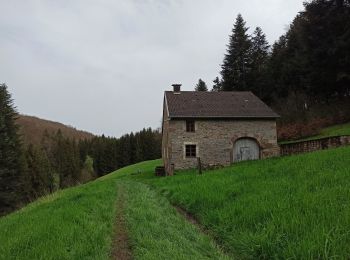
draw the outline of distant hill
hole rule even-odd
[[[33,116],[20,115],[17,121],[20,127],[20,131],[23,136],[24,142],[27,144],[31,143],[34,144],[39,144],[42,138],[44,131],[47,130],[50,134],[55,133],[60,129],[64,136],[70,138],[74,138],[78,140],[85,139],[91,139],[94,135],[88,132],[84,131],[78,130],[70,126],[65,125],[61,123],[47,120],[38,118]]]

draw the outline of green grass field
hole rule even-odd
[[[135,259],[252,259],[259,258],[263,259],[278,258],[304,259],[309,258],[326,259],[330,258],[345,259],[350,258],[350,146],[336,149],[295,156],[241,163],[225,168],[206,172],[198,176],[194,170],[179,172],[173,177],[155,177],[153,173],[155,166],[161,164],[160,160],[139,163],[119,170],[90,183],[56,193],[31,204],[23,209],[0,219],[0,259],[108,259],[112,250],[113,226],[118,209],[117,200],[118,189],[124,191],[126,221],[132,252]],[[177,205],[191,213],[206,231],[204,232],[189,222],[173,208],[172,204]]]
[[[333,136],[350,135],[350,123],[346,123],[348,124],[342,124],[329,127],[323,129],[319,135],[317,136],[315,136],[320,138],[324,137]]]
[[[207,235],[203,234],[183,217],[175,211],[166,198],[152,190],[144,184],[127,180],[139,171],[149,174],[154,171],[154,166],[160,164],[160,159],[130,166],[90,183],[58,192],[50,196],[43,198],[21,210],[0,219],[0,259],[108,259],[112,250],[113,226],[118,208],[117,199],[117,190],[121,188],[125,191],[126,203],[126,217],[134,259],[186,259],[190,258],[201,259],[225,259],[226,257]]]
[[[350,258],[350,147],[336,149],[295,156],[252,162],[241,163],[231,167],[205,173],[201,176],[194,171],[185,171],[172,178],[149,179],[145,181],[158,190],[173,203],[186,209],[196,217],[200,222],[231,255],[240,258],[283,258],[301,259],[310,258],[324,259],[335,258]]]
[[[335,136],[350,135],[350,123],[345,123],[347,124],[342,124],[331,126],[332,127],[323,128],[318,135],[314,136],[312,136],[298,140],[290,141],[286,141],[280,142],[280,144],[284,144],[297,142],[302,141],[312,140],[329,137]]]
[[[82,186],[61,191],[47,197],[43,198],[21,210],[0,219],[0,259],[108,259],[115,212],[115,208],[116,186],[115,181],[99,180]]]

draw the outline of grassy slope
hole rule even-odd
[[[347,124],[342,124],[336,125],[322,129],[318,135],[309,137],[308,138],[304,138],[300,140],[292,141],[285,141],[279,143],[281,144],[293,143],[296,142],[300,141],[313,140],[328,137],[346,135],[350,135],[350,123],[345,123]]]
[[[204,235],[196,228],[186,221],[184,217],[180,216],[165,198],[155,191],[150,189],[148,185],[133,181],[141,176],[153,176],[155,167],[161,164],[161,160],[155,160],[137,164],[127,167],[103,178],[108,179],[118,179],[118,186],[124,186],[123,189],[127,191],[126,216],[134,259],[214,259],[223,259],[227,258],[216,246],[208,236]]]
[[[201,176],[196,175],[195,171],[184,171],[173,177],[159,178],[153,176],[153,169],[161,161],[150,161],[127,167],[91,183],[62,191],[32,204],[20,211],[0,219],[0,259],[107,259],[111,250],[112,228],[117,208],[116,201],[117,189],[121,187],[127,191],[125,209],[133,252],[135,259],[186,259],[225,258],[209,237],[203,234],[189,223],[173,209],[167,199],[191,212],[217,241],[232,257],[245,258],[328,258],[333,257],[350,258],[350,146],[336,149],[302,155],[251,162],[240,163],[230,167],[208,172]]]
[[[201,233],[198,229],[177,213],[175,209],[170,205],[168,200],[149,188],[147,185],[135,182],[128,182],[121,184],[126,186],[128,196],[127,211],[126,217],[128,224],[133,251],[135,259],[207,259],[227,259],[215,245],[209,237]]]
[[[140,176],[139,180],[148,183],[160,191],[173,203],[181,206],[193,214],[231,254],[244,258],[292,258],[296,259],[313,258],[328,258],[333,257],[350,258],[350,147],[345,147],[338,149],[323,151],[302,155],[252,162],[246,162],[230,167],[205,173],[201,176],[196,175],[195,171],[184,171],[173,177],[156,179],[150,176]]]
[[[104,259],[108,258],[109,248],[115,212],[114,204],[116,191],[114,182],[100,180],[89,184],[61,191],[40,200],[17,212],[0,219],[0,259]]]
[[[135,259],[154,259],[161,255],[164,259],[224,259],[225,257],[210,239],[190,224],[172,208],[168,201],[155,192],[149,189],[146,185],[129,181],[125,177],[131,176],[139,171],[150,174],[161,161],[150,161],[124,168],[112,174],[101,178],[91,183],[59,192],[31,204],[22,210],[0,219],[0,259],[108,259],[111,251],[111,245],[115,215],[118,206],[116,202],[117,189],[122,185],[127,194],[126,211],[132,246]]]
[[[350,123],[345,124],[337,125],[336,125],[322,129],[319,135],[316,136],[316,138],[319,138],[331,136],[349,135],[350,135]]]

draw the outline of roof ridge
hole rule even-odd
[[[172,91],[165,91],[165,97],[169,113],[169,117],[177,118],[186,117],[219,118],[217,117],[228,118],[275,118],[280,117],[270,107],[250,91],[238,91],[216,92],[181,91],[180,93],[175,93]]]
[[[253,95],[253,92],[251,91],[238,91],[240,90],[233,91],[199,91],[191,90],[193,91],[185,90],[181,90],[180,93],[184,92],[187,93],[252,93]],[[170,90],[167,90],[163,92],[171,93],[174,93],[174,91]],[[178,93],[180,92],[175,92],[177,93]]]

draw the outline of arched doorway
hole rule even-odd
[[[236,162],[250,160],[255,160],[259,159],[260,155],[260,149],[258,144],[256,140],[252,138],[241,138],[237,140],[236,140],[233,147],[233,162]]]

